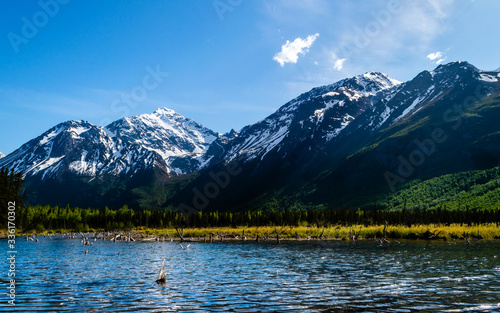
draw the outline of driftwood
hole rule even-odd
[[[166,274],[164,270],[166,260],[164,258],[163,261],[162,265],[160,269],[160,271],[156,280],[157,283],[160,284],[164,284],[166,281]]]
[[[277,227],[275,227],[275,229],[277,244],[281,243],[280,242],[280,240],[279,233]]]

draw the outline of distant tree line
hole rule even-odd
[[[298,211],[288,211],[218,212],[202,212],[186,215],[173,210],[159,211],[146,210],[136,211],[124,205],[120,210],[98,209],[65,208],[45,206],[28,206],[23,210],[22,229],[39,231],[48,230],[69,229],[79,231],[88,231],[92,229],[117,230],[130,230],[136,227],[160,228],[187,227],[193,227],[204,228],[208,227],[269,226],[307,226],[326,227],[338,225],[348,226],[355,225],[403,225],[408,226],[417,225],[440,224],[446,225],[457,224],[470,226],[491,223],[496,223],[500,226],[500,208],[492,209],[480,209],[448,210],[444,205],[434,210],[405,210],[393,211],[372,209],[368,210],[339,209]]]

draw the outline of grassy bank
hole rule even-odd
[[[328,227],[324,228],[300,226],[296,227],[245,227],[187,228],[182,229],[164,228],[150,228],[140,227],[126,231],[120,233],[133,233],[136,237],[145,238],[158,237],[180,239],[179,233],[187,240],[208,240],[212,234],[213,240],[240,240],[244,237],[248,240],[256,240],[258,235],[259,240],[276,240],[276,231],[281,239],[300,240],[370,240],[378,238],[399,239],[441,240],[464,239],[500,239],[500,228],[494,224],[486,224],[474,226],[461,226],[457,224],[448,226],[439,225],[401,226],[365,226],[361,225]],[[75,230],[65,230],[59,229],[40,232],[18,232],[17,235],[23,236],[35,233],[39,235],[70,232]],[[6,238],[7,233],[0,231],[0,237]],[[102,229],[91,229],[90,232],[102,232]]]
[[[277,231],[281,239],[322,239],[353,240],[372,239],[384,237],[388,239],[420,239],[429,240],[438,239],[443,240],[473,238],[476,239],[500,239],[500,228],[493,224],[486,224],[478,226],[468,226],[452,225],[448,226],[436,225],[414,226],[410,227],[404,226],[364,226],[360,225],[349,227],[341,226],[324,228],[310,227],[243,227],[233,228],[229,227],[213,228],[187,228],[182,230],[184,238],[190,238],[197,239],[202,237],[209,238],[211,233],[214,239],[222,237],[225,239],[240,239],[244,236],[248,239],[256,239],[258,235],[261,240],[268,240],[275,239]],[[135,232],[147,236],[153,235],[174,238],[179,238],[177,230],[173,229],[136,229]]]

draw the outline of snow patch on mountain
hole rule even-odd
[[[375,95],[382,91],[390,89],[401,84],[402,83],[385,74],[377,72],[370,72],[350,78],[344,79],[329,85],[314,88],[289,102],[280,108],[277,112],[292,112],[298,109],[300,105],[318,97],[322,97],[322,98],[339,96],[339,95],[344,94],[354,100],[358,99],[362,96],[366,97]]]
[[[79,127],[72,128],[71,131],[77,135],[79,136],[83,133],[88,131],[89,129],[90,131],[90,127],[77,126]]]
[[[390,117],[392,112],[393,112],[390,107],[386,106],[383,112],[379,115],[380,120],[376,126],[375,125],[375,129],[377,129],[386,122],[389,117]],[[374,122],[373,118],[368,126],[373,126]]]
[[[336,105],[340,106],[340,107],[344,105],[345,101],[343,99],[342,101],[336,100],[331,100],[333,101],[326,102],[324,108],[320,109],[314,111],[314,116],[320,124],[323,120],[323,119],[325,112]],[[313,117],[310,117],[311,121],[313,120]]]
[[[246,137],[244,141],[241,144],[234,147],[229,151],[230,159],[232,159],[238,155],[246,155],[247,160],[254,159],[260,155],[264,156],[277,146],[284,138],[288,133],[290,121],[289,120],[277,128],[279,129],[266,129],[262,131],[259,131]]]
[[[62,127],[57,127],[51,131],[47,134],[43,136],[41,140],[39,142],[40,145],[43,145],[49,142],[51,138],[55,137],[60,134],[63,129]]]
[[[4,158],[5,156],[1,151],[0,154],[0,159]]]
[[[333,131],[327,132],[326,137],[327,141],[329,141],[331,140],[340,134],[340,132],[344,129],[355,119],[354,117],[349,115],[350,114],[347,114],[341,118],[341,126]]]
[[[335,92],[331,91],[333,92],[328,92],[322,95],[323,99],[325,97],[331,97],[339,95],[339,93],[337,92]]]
[[[419,104],[426,98],[424,97],[417,97],[412,103],[412,104],[405,109],[401,115],[397,117],[394,121],[395,122],[401,119],[407,115],[409,113]]]
[[[37,171],[42,171],[49,167],[50,167],[62,160],[65,156],[62,156],[58,157],[52,157],[39,163],[34,166],[35,167],[37,168]]]
[[[495,76],[487,74],[481,73],[480,76],[479,80],[486,82],[498,82],[498,80]],[[500,77],[500,74],[497,74],[497,77]]]

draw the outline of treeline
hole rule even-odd
[[[116,230],[130,230],[136,227],[161,228],[188,227],[205,228],[209,227],[268,226],[308,226],[327,227],[337,225],[349,226],[354,225],[403,225],[407,226],[418,225],[440,224],[445,225],[458,224],[471,226],[492,223],[500,224],[500,209],[479,209],[449,210],[444,206],[434,210],[411,210],[391,211],[374,209],[370,210],[335,209],[323,210],[295,211],[285,210],[281,212],[276,211],[232,212],[202,212],[186,215],[173,210],[167,211],[153,211],[147,210],[135,211],[131,208],[125,206],[118,210],[100,209],[63,208],[46,206],[28,206],[21,211],[23,224],[19,225],[24,231],[63,230],[88,231],[93,229]]]

